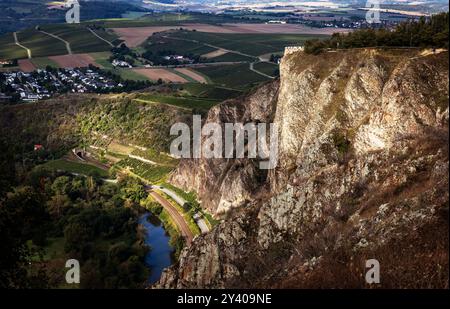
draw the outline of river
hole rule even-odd
[[[155,216],[150,213],[144,213],[139,219],[139,224],[145,228],[145,243],[150,246],[151,250],[147,254],[145,258],[145,263],[150,269],[150,276],[147,283],[151,284],[155,283],[159,280],[163,270],[173,264],[173,247],[169,244],[170,238],[166,232],[160,220]]]

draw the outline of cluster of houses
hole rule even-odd
[[[126,61],[118,60],[119,59],[115,59],[112,61],[112,65],[115,67],[128,68],[132,68],[133,66]]]
[[[0,73],[2,77],[0,82],[4,83],[9,89],[8,94],[1,94],[6,98],[16,94],[22,102],[35,102],[42,99],[50,98],[53,94],[69,92],[75,93],[96,92],[110,90],[114,88],[123,86],[104,76],[99,72],[84,68],[77,68],[75,69],[53,69],[49,71],[40,69],[32,73],[20,72],[8,72]]]
[[[81,68],[75,69],[60,69],[57,74],[57,79],[61,80],[64,84],[68,86],[70,91],[76,93],[95,92],[101,90],[110,90],[117,87],[123,87],[122,83],[117,83],[110,79],[102,75],[100,72],[89,69]]]
[[[33,77],[34,74],[22,72],[9,72],[1,73],[4,78],[4,83],[12,89],[12,92],[18,94],[21,100],[27,102],[34,102],[45,98],[49,98],[51,94],[49,90],[42,85],[51,82],[51,77],[38,71],[38,77]]]
[[[169,55],[162,57],[166,60],[171,61],[175,60],[183,63],[187,63],[191,64],[194,63],[194,60],[191,59],[180,55]]]

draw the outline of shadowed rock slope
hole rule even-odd
[[[158,286],[185,288],[210,287],[314,288],[339,287],[368,287],[365,282],[365,261],[374,258],[381,263],[381,284],[377,287],[412,288],[448,287],[448,52],[437,53],[415,50],[384,50],[368,49],[324,53],[314,56],[299,52],[283,57],[280,79],[262,87],[247,97],[221,104],[210,111],[207,121],[231,122],[274,121],[279,127],[279,166],[267,174],[262,173],[253,160],[184,160],[171,180],[181,187],[198,191],[203,207],[226,219],[209,234],[198,237],[182,254],[179,263],[164,272]]]

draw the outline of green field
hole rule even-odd
[[[242,64],[231,65],[217,66],[211,66],[200,68],[196,68],[196,71],[206,75],[217,85],[224,87],[228,87],[233,88],[239,90],[247,90],[252,87],[269,79],[256,73],[250,70],[248,62]]]
[[[102,66],[104,70],[110,71],[116,75],[119,75],[122,79],[127,80],[144,81],[148,81],[149,79],[145,76],[135,72],[129,69],[123,68],[117,68],[113,67],[109,60],[110,55],[112,54],[109,52],[98,52],[96,53],[90,53],[90,55],[94,58],[96,63]]]
[[[78,163],[64,160],[63,159],[56,160],[50,161],[44,164],[45,167],[55,170],[59,170],[64,171],[71,173],[86,175],[97,175],[104,178],[108,177],[108,172],[101,169],[95,166],[88,164]]]
[[[254,56],[259,56],[265,54],[279,52],[284,50],[284,47],[291,45],[302,45],[307,40],[317,38],[325,38],[329,36],[323,35],[288,34],[229,34],[209,33],[189,31],[184,30],[170,33],[170,37],[197,41],[200,43],[204,43],[230,50],[238,51],[242,53]]]
[[[64,43],[63,42],[52,37],[42,33],[36,30],[25,30],[17,33],[18,38],[20,43],[31,50],[32,57],[41,57],[67,54],[68,52]]]
[[[277,64],[266,62],[259,62],[261,63],[256,63],[253,68],[261,72],[274,77],[279,75],[279,67]]]
[[[179,97],[171,96],[156,94],[144,94],[139,96],[136,100],[138,102],[152,104],[165,104],[183,108],[188,109],[192,109],[209,110],[213,106],[219,103],[219,101],[215,100],[201,98],[189,97]]]
[[[16,45],[14,41],[13,34],[9,33],[10,34],[5,34],[0,36],[0,59],[17,59],[26,58],[27,54],[26,50]]]
[[[59,66],[57,63],[46,57],[42,57],[38,58],[34,58],[31,60],[34,65],[38,68],[40,69],[44,69],[48,66],[55,67],[53,68],[58,68]]]
[[[135,72],[129,69],[119,68],[113,68],[115,69],[110,69],[108,70],[115,74],[121,76],[122,79],[126,80],[145,81],[149,81],[150,79],[145,76]]]

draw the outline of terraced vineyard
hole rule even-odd
[[[12,33],[8,33],[0,36],[0,59],[15,59],[26,58],[27,56],[26,50],[20,47],[15,44],[14,38]]]
[[[107,51],[111,50],[111,46],[90,32],[87,28],[79,26],[66,26],[62,27],[59,25],[55,26],[48,26],[42,27],[45,31],[53,34],[70,43],[73,53],[85,53]]]
[[[171,51],[176,54],[180,54],[184,55],[188,54],[192,54],[196,56],[199,56],[215,51],[215,48],[209,47],[202,44],[174,39],[167,38],[155,35],[151,37],[144,43],[143,47],[147,50],[156,53],[162,51]]]
[[[27,31],[18,32],[17,35],[19,40],[21,44],[30,49],[32,53],[32,57],[41,57],[59,55],[63,55],[68,53],[67,49],[64,43],[59,40],[35,30],[25,30]]]
[[[177,166],[178,160],[169,156],[169,155],[155,151],[151,149],[143,150],[137,149],[132,152],[132,155],[138,156],[156,163],[160,165],[175,167]]]
[[[133,173],[152,183],[156,182],[161,181],[174,169],[172,167],[152,165],[132,158],[127,158],[127,159],[120,161],[116,166],[123,169],[128,169]]]

